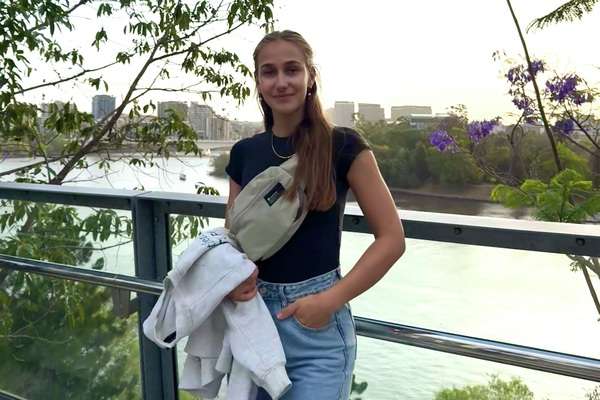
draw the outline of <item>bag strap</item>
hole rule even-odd
[[[298,158],[296,154],[293,154],[292,157],[291,157],[281,164],[280,163],[279,167],[282,168],[292,175],[294,175],[293,174],[298,163]]]

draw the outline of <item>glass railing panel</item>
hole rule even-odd
[[[130,293],[119,293],[109,288],[0,269],[0,391],[5,391],[31,400],[66,399],[141,399],[141,385],[137,312]]]
[[[193,240],[195,238],[204,231],[217,228],[224,226],[225,220],[221,218],[212,218],[192,216],[177,214],[170,214],[171,244],[171,251],[172,265],[175,266],[180,255],[190,244]]]
[[[600,359],[600,326],[597,312],[581,271],[572,271],[569,259],[564,255],[408,239],[406,253],[376,286],[351,302],[355,315],[410,325],[591,357]],[[373,240],[371,235],[343,232],[341,262],[343,271],[347,272]]]
[[[133,252],[131,213],[127,211],[92,207],[79,207],[57,204],[2,200],[2,207],[0,211],[0,254],[15,256],[37,260],[53,262],[77,267],[127,275],[135,275]]]
[[[363,393],[353,393],[350,399],[375,400],[474,400],[487,399],[510,400],[565,400],[594,400],[599,397],[593,397],[594,389],[600,395],[600,384],[588,381],[486,361],[418,348],[359,336],[357,363],[355,369],[356,382],[367,382],[367,387]]]
[[[203,231],[224,226],[225,219],[215,218],[195,217],[177,214],[170,214],[171,232],[171,254],[173,267],[175,266],[180,255],[190,244],[195,237]],[[178,381],[181,377],[184,364],[187,355],[184,350],[187,343],[187,337],[183,337],[178,343],[176,347],[176,353],[178,369]],[[195,400],[196,398],[188,392],[179,389],[179,400]]]

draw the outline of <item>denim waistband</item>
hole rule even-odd
[[[258,291],[264,300],[278,300],[286,302],[292,302],[299,298],[312,294],[318,293],[327,289],[334,285],[341,277],[339,267],[331,271],[300,282],[288,283],[276,283],[266,282],[259,279],[257,285]]]

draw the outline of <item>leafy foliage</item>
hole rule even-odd
[[[481,174],[473,161],[464,155],[451,153],[439,154],[430,150],[427,141],[426,130],[413,128],[405,121],[400,122],[388,124],[383,122],[375,123],[360,122],[358,129],[365,137],[371,146],[376,157],[383,176],[389,186],[395,188],[417,188],[430,181],[448,186],[462,186],[469,183],[481,183]]]
[[[357,382],[356,380],[356,376],[353,374],[352,378],[351,391],[350,393],[352,394],[354,393],[358,395],[362,395],[366,390],[369,384],[365,381],[361,382]],[[351,399],[354,400],[360,400],[363,398],[359,397],[355,397]]]
[[[586,393],[586,400],[600,400],[600,386],[596,386],[591,392]]]
[[[486,385],[469,385],[461,388],[444,389],[435,394],[435,400],[533,400],[534,396],[527,386],[518,378],[513,378],[509,381],[502,380],[494,374]]]
[[[95,166],[108,175],[115,162],[125,162],[134,167],[153,166],[156,158],[167,158],[176,153],[198,155],[197,136],[183,116],[171,111],[158,116],[150,114],[157,106],[146,98],[156,91],[193,94],[205,100],[217,96],[227,96],[241,103],[251,94],[246,80],[253,74],[234,51],[219,46],[218,39],[245,27],[268,28],[273,21],[272,0],[246,0],[189,2],[178,0],[123,0],[100,2],[85,0],[0,1],[0,152],[34,157],[30,163],[12,170],[0,170],[0,177],[18,182],[64,184],[80,171]],[[0,384],[2,388],[31,399],[63,398],[82,399],[126,399],[139,397],[139,362],[136,319],[117,317],[111,307],[111,291],[105,288],[44,278],[24,273],[0,271]],[[104,269],[104,258],[94,256],[94,250],[121,245],[131,242],[132,224],[129,218],[112,210],[94,210],[84,213],[70,206],[3,200],[0,205],[0,253],[94,269]],[[128,77],[127,89],[113,111],[98,121],[71,102],[38,106],[27,101],[29,94],[42,93],[48,89],[108,92],[112,83],[108,77],[111,69],[131,71],[118,78]],[[172,244],[197,234],[205,221],[196,217],[177,216],[169,221]],[[66,34],[79,34],[78,23],[90,20],[75,17],[79,13],[95,16],[96,29],[87,43],[92,50],[75,47]],[[191,84],[185,87],[171,87],[168,81],[174,72],[183,73]],[[125,21],[114,31],[115,21]]]
[[[27,273],[3,271],[0,275],[0,359],[1,387],[31,399],[55,398],[110,398],[121,396],[132,399],[139,391],[139,372],[132,368],[129,358],[137,356],[136,318],[119,319],[112,312],[110,290],[102,287],[51,279]],[[0,241],[0,253],[79,266],[89,264],[92,258],[94,238],[102,242],[132,233],[129,221],[110,210],[102,210],[82,219],[75,208],[39,203],[14,202],[13,210],[5,201],[0,219],[0,229],[4,234]],[[102,268],[103,260],[98,258],[91,268]]]
[[[224,152],[213,158],[212,158],[211,162],[212,170],[210,174],[214,176],[221,177],[226,177],[227,175],[225,169],[229,162],[229,153]]]
[[[583,222],[586,218],[591,217],[600,212],[600,191],[593,189],[591,181],[585,180],[582,175],[572,169],[566,169],[552,178],[548,184],[538,180],[527,180],[518,188],[505,185],[497,185],[492,192],[492,199],[500,202],[506,206],[512,208],[527,206],[535,208],[535,218],[546,221],[578,223]]]
[[[44,180],[57,184],[61,184],[72,170],[84,167],[87,154],[94,153],[109,162],[111,150],[126,148],[141,150],[146,158],[155,156],[168,157],[173,151],[198,155],[200,151],[195,143],[196,135],[183,118],[175,113],[159,116],[146,115],[156,107],[151,101],[142,103],[149,93],[156,91],[193,93],[206,100],[214,95],[227,96],[241,102],[250,95],[246,80],[253,74],[234,51],[211,46],[213,42],[245,26],[268,27],[272,22],[272,0],[237,0],[227,3],[206,0],[191,4],[178,0],[121,0],[114,2],[92,2],[84,0],[75,3],[63,0],[31,0],[24,2],[1,2],[0,9],[0,62],[4,66],[0,81],[0,141],[3,151],[19,151],[44,158],[45,169],[37,170],[38,163],[22,166],[19,171],[31,181]],[[79,111],[73,103],[40,108],[23,100],[29,94],[49,88],[91,87],[97,91],[109,91],[108,71],[125,65],[140,66],[134,73],[121,102],[115,110],[96,122],[89,113]],[[96,14],[98,29],[91,42],[107,61],[102,66],[91,66],[82,49],[68,49],[71,43],[57,32],[74,32],[77,28],[73,14],[78,11]],[[182,88],[160,87],[160,83],[169,79],[174,71],[186,73],[194,83]],[[126,19],[121,32],[106,30],[104,22]],[[114,42],[109,42],[113,35],[124,35],[124,47],[115,49]],[[49,64],[56,72],[56,78],[49,77],[46,69]],[[50,171],[51,161],[59,161],[58,169]],[[2,171],[0,176],[8,175],[10,171]],[[28,84],[36,79],[42,83]],[[110,162],[101,165],[109,169]],[[44,62],[35,63],[40,57]]]
[[[570,0],[561,5],[551,12],[542,17],[536,19],[530,24],[529,29],[534,28],[542,29],[552,24],[563,22],[571,22],[582,19],[584,15],[592,11],[593,8],[599,0]]]

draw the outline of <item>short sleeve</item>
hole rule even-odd
[[[355,130],[348,128],[336,128],[334,141],[337,142],[336,148],[338,149],[336,171],[339,177],[345,179],[356,156],[362,152],[363,150],[370,149],[370,147],[366,140],[357,132]]]
[[[231,179],[239,185],[242,186],[243,157],[243,145],[242,141],[237,141],[233,146],[230,152],[229,160],[228,164],[225,169],[226,172]]]

